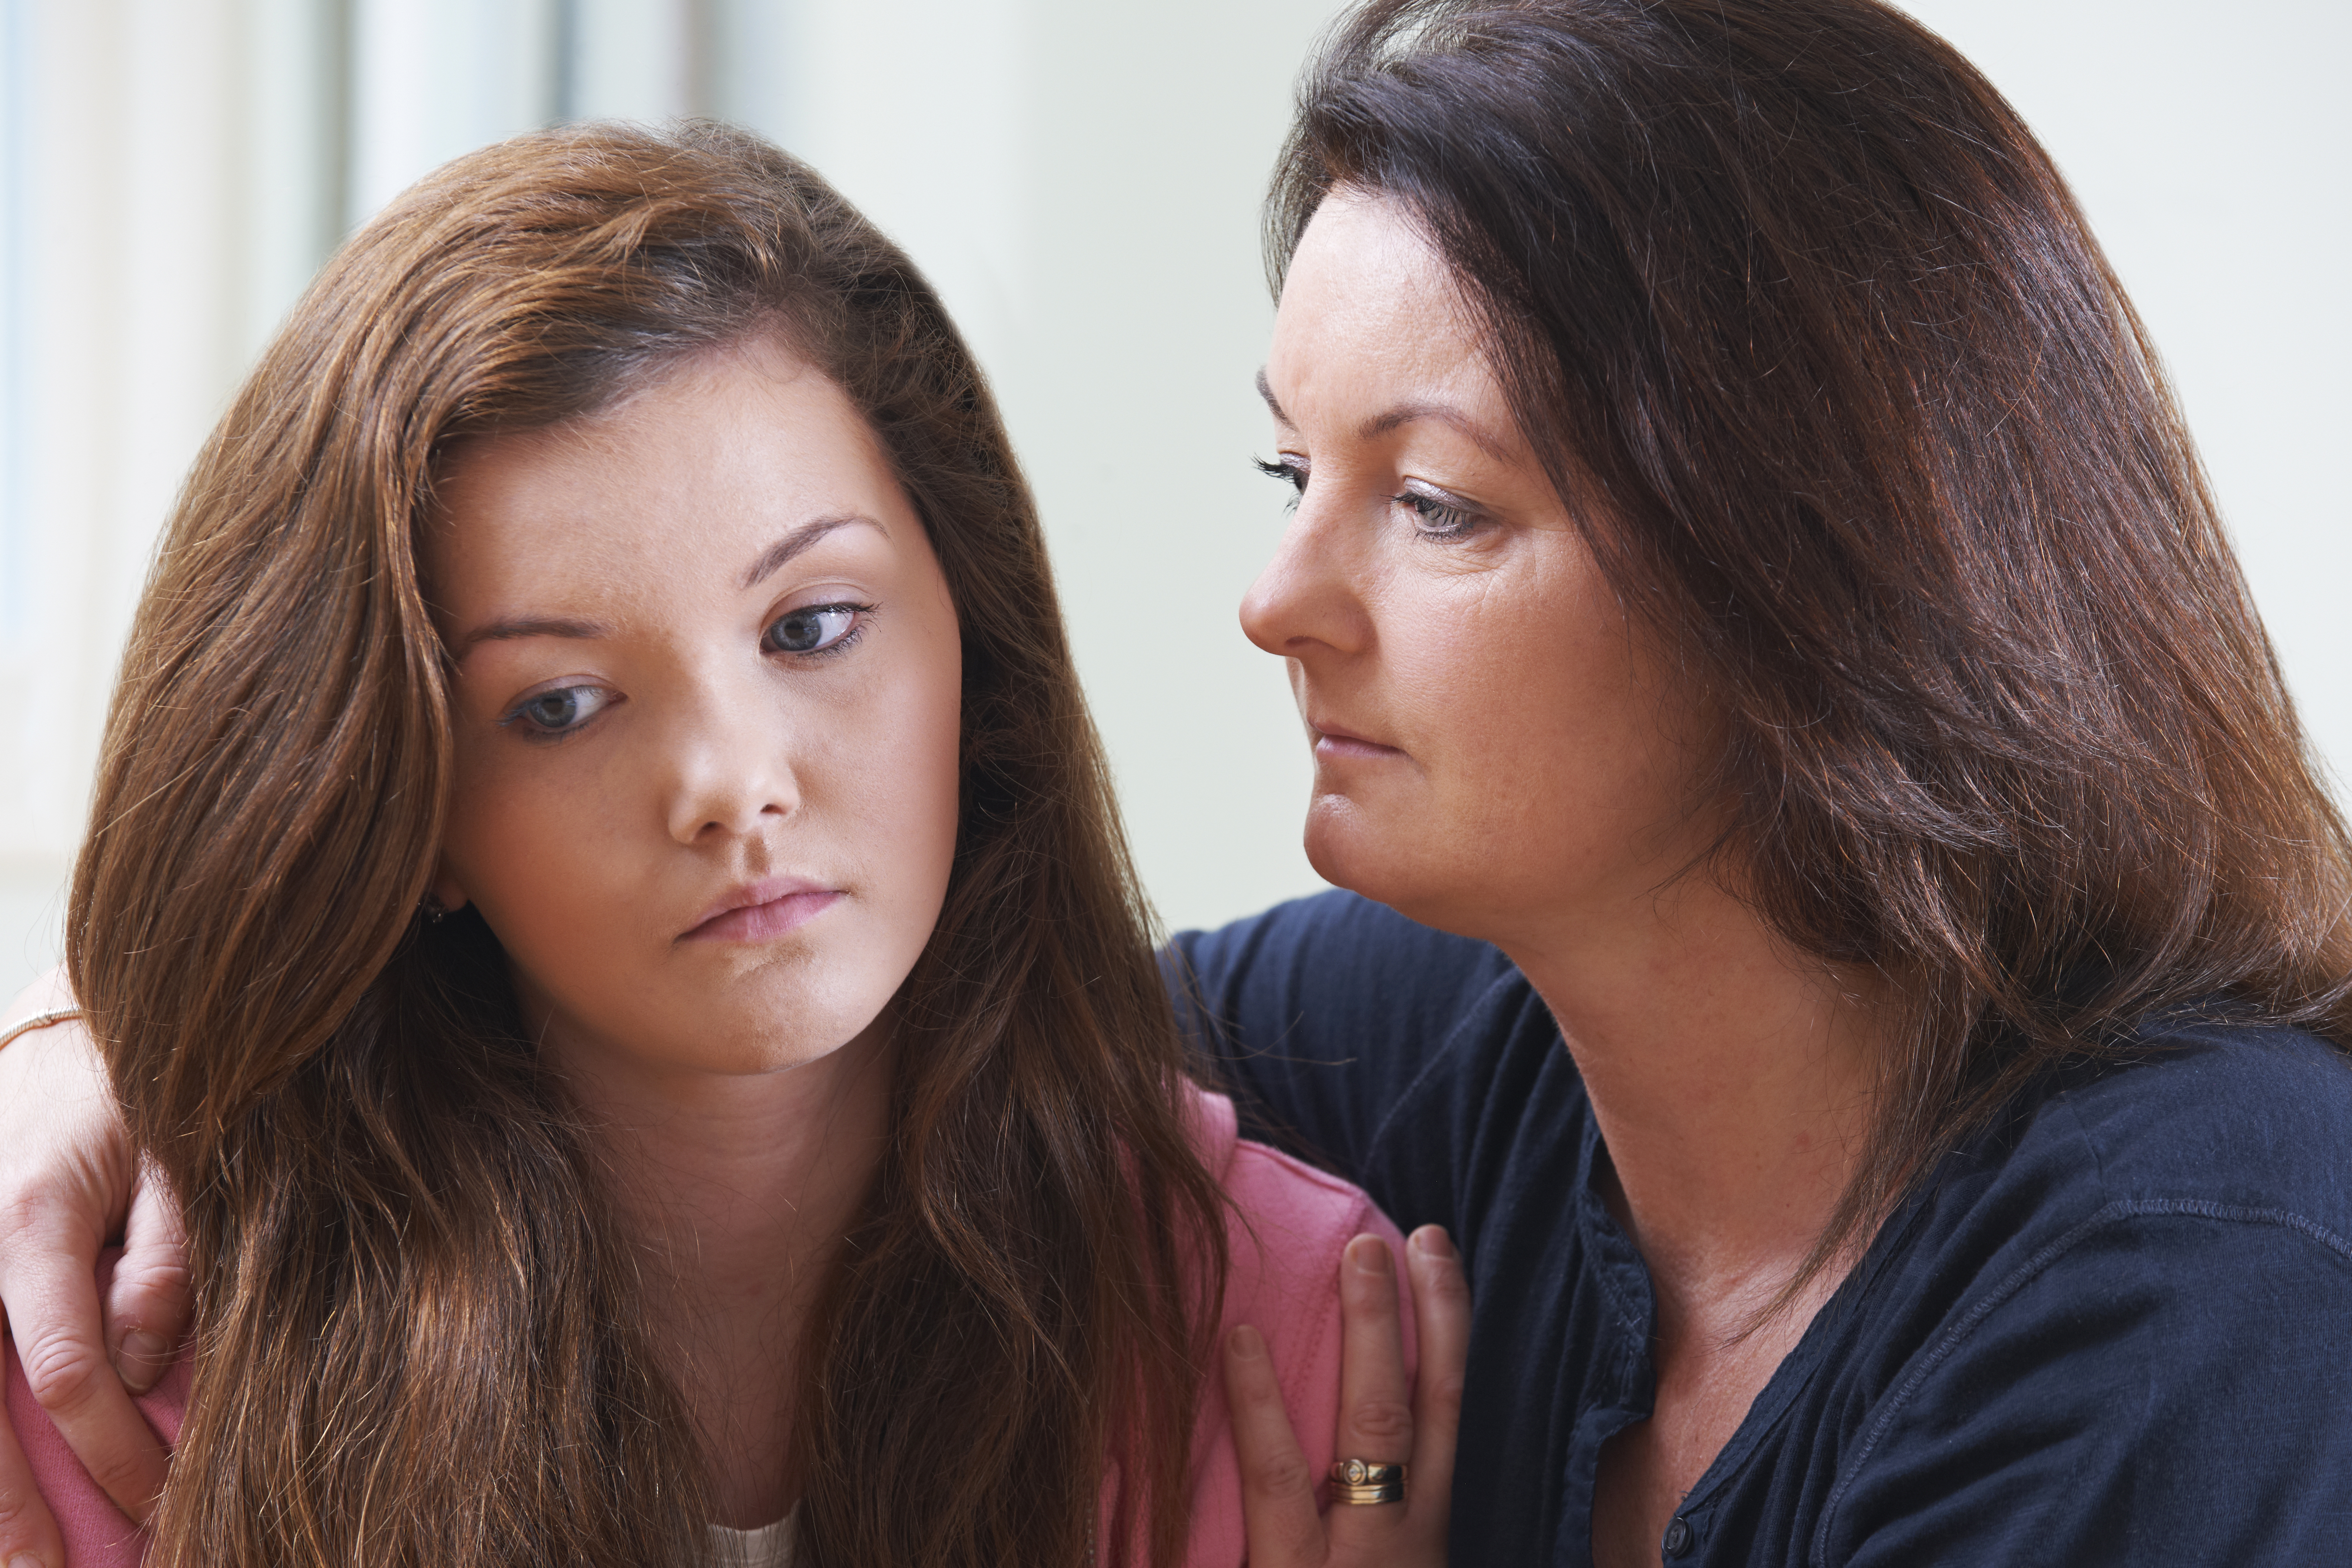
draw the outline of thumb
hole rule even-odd
[[[123,1384],[134,1394],[147,1391],[173,1363],[188,1328],[192,1307],[182,1216],[173,1195],[152,1163],[142,1159],[125,1223],[124,1247],[107,1292],[105,1323],[110,1357]]]

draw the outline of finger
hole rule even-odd
[[[1462,1407],[1472,1304],[1459,1256],[1443,1227],[1424,1225],[1408,1239],[1407,1255],[1418,1334],[1413,1456],[1407,1492],[1414,1535],[1436,1543],[1444,1541]]]
[[[1339,1272],[1342,1336],[1341,1388],[1335,1445],[1336,1458],[1383,1464],[1410,1464],[1414,1449],[1414,1422],[1404,1356],[1395,1262],[1387,1242],[1376,1235],[1355,1237],[1343,1254]],[[1407,1514],[1402,1502],[1350,1504],[1334,1491],[1327,1528],[1331,1552],[1339,1561],[1388,1563],[1393,1557]]]
[[[115,1268],[105,1300],[105,1328],[110,1360],[125,1386],[135,1394],[148,1391],[171,1365],[186,1333],[193,1307],[180,1207],[153,1164],[142,1161],[125,1225],[124,1248]]]
[[[1413,1426],[1410,1388],[1404,1365],[1395,1264],[1387,1243],[1378,1236],[1355,1237],[1343,1254],[1340,1286],[1343,1339],[1339,1417],[1336,1433],[1337,1457],[1388,1464],[1407,1464],[1413,1451]]]
[[[129,1517],[143,1523],[164,1480],[165,1458],[160,1442],[136,1409],[104,1352],[91,1227],[69,1211],[57,1217],[24,1215],[9,1226],[5,1299],[20,1361],[32,1393],[96,1481]]]
[[[1320,1568],[1326,1558],[1324,1530],[1315,1504],[1313,1475],[1296,1438],[1263,1337],[1245,1324],[1234,1330],[1226,1338],[1223,1371],[1229,1412],[1239,1466],[1249,1561],[1254,1568]]]
[[[36,1563],[42,1568],[64,1568],[65,1554],[60,1532],[35,1479],[11,1423],[0,1419],[0,1563],[10,1568],[25,1568]]]
[[[0,1055],[0,1110],[9,1113],[10,1131],[4,1146],[12,1166],[0,1188],[0,1291],[27,1384],[92,1477],[130,1517],[143,1521],[164,1476],[163,1447],[130,1400],[106,1355],[95,1275],[96,1251],[128,1201],[136,1171],[101,1066],[83,1026],[66,1023],[19,1039]]]
[[[1411,1386],[1404,1376],[1404,1330],[1397,1321],[1397,1263],[1381,1237],[1356,1237],[1340,1258],[1338,1308],[1340,1312],[1340,1360],[1339,1376],[1339,1458],[1372,1461],[1374,1465],[1403,1465],[1413,1458],[1413,1407]]]

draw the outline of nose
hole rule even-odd
[[[676,842],[689,846],[749,837],[793,815],[802,803],[787,716],[779,712],[772,694],[755,679],[734,685],[718,682],[704,685],[677,709],[678,722],[665,741],[672,774],[667,803],[667,828]]]
[[[1319,495],[1311,480],[1275,554],[1244,595],[1240,610],[1241,626],[1251,641],[1266,652],[1289,658],[1311,658],[1323,649],[1357,654],[1370,647],[1372,627],[1365,605],[1363,575],[1370,567],[1361,552],[1369,534],[1362,519]]]

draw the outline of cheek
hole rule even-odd
[[[555,758],[536,754],[501,755],[505,748],[476,739],[458,742],[440,869],[453,890],[474,902],[509,948],[593,953],[614,946],[622,935],[601,912],[628,904],[635,866],[624,856],[586,851],[586,847],[619,845],[630,837],[629,780],[614,776],[618,759],[609,754]]]
[[[894,915],[905,925],[904,939],[919,951],[935,923],[952,865],[960,808],[961,666],[950,656],[928,659],[901,680],[872,711],[872,723],[862,727],[856,771],[865,780],[866,857],[877,873],[877,881],[889,886]]]
[[[1693,757],[1664,716],[1655,668],[1605,589],[1557,563],[1549,570],[1402,583],[1377,606],[1379,658],[1370,671],[1415,765],[1375,772],[1317,798],[1308,826],[1308,853],[1324,875],[1434,924],[1481,933],[1488,918],[1610,891],[1641,877],[1684,816]]]
[[[1640,858],[1680,789],[1618,647],[1556,637],[1530,637],[1517,678],[1500,681],[1465,712],[1457,765],[1446,781],[1461,858],[1476,866],[1495,898],[1517,904],[1593,881]]]

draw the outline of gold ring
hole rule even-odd
[[[1349,1458],[1336,1461],[1329,1469],[1333,1503],[1350,1505],[1377,1505],[1404,1500],[1407,1466]]]

